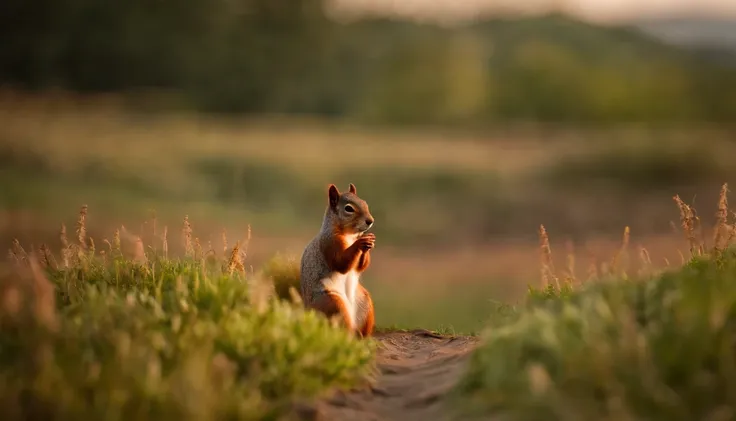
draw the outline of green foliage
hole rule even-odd
[[[291,300],[291,296],[290,289],[293,288],[298,295],[300,292],[300,269],[299,262],[293,258],[284,256],[280,254],[276,254],[263,265],[263,276],[272,282],[276,293],[279,298],[285,300]]]
[[[314,397],[333,387],[348,387],[359,383],[372,372],[373,345],[331,325],[326,318],[288,302],[259,297],[256,282],[208,258],[167,259],[152,252],[132,258],[124,258],[116,241],[103,254],[71,244],[56,259],[41,251],[41,261],[49,265],[46,270],[39,269],[17,244],[12,253],[17,262],[0,277],[0,400],[7,420],[37,419],[80,420],[159,419],[236,420],[276,419],[286,413],[294,399]]]
[[[362,96],[362,109],[372,121],[468,124],[491,121],[522,120],[593,122],[640,121],[722,120],[735,113],[730,100],[714,94],[713,88],[736,84],[736,74],[732,68],[722,68],[700,60],[692,60],[688,53],[664,45],[633,30],[623,27],[600,28],[561,16],[552,15],[539,18],[483,21],[461,30],[444,30],[428,26],[399,23],[378,25],[387,37],[389,29],[397,42],[395,48],[384,53],[375,81],[366,82],[374,89]],[[462,104],[459,109],[448,104]],[[434,72],[426,73],[427,66]]]
[[[626,145],[613,145],[591,153],[576,155],[558,161],[543,170],[548,182],[560,185],[578,185],[586,183],[594,183],[603,184],[607,187],[634,188],[638,190],[659,189],[675,185],[704,184],[723,178],[728,170],[719,164],[717,153],[692,143],[684,146],[672,142],[665,147],[656,144]]]
[[[379,279],[369,271],[365,275],[365,285],[372,296],[375,308],[377,326],[392,326],[404,329],[432,328],[440,332],[450,332],[454,334],[475,335],[490,323],[498,323],[506,317],[514,314],[515,308],[510,305],[497,302],[488,298],[501,295],[497,284],[506,280],[499,279],[475,278],[458,275],[454,279],[462,280],[462,287],[450,282],[429,284],[423,279],[405,279],[389,273]]]
[[[303,204],[311,203],[314,205],[325,202],[321,198],[324,193],[309,188],[302,177],[291,169],[260,162],[255,159],[232,159],[225,157],[197,158],[192,166],[196,174],[201,174],[211,187],[210,191],[214,191],[214,198],[222,202],[241,204],[257,209],[263,209],[267,210],[286,205]]]
[[[392,242],[406,244],[434,237],[447,240],[446,234],[439,235],[440,230],[452,226],[454,231],[448,234],[466,239],[471,235],[487,235],[478,231],[478,225],[459,227],[457,221],[472,220],[485,220],[490,213],[499,215],[503,212],[510,212],[509,205],[499,198],[499,178],[495,172],[479,173],[455,169],[396,167],[385,165],[373,165],[368,167],[336,171],[328,177],[330,181],[344,187],[353,182],[364,194],[381,199],[368,200],[377,222],[375,234]],[[202,190],[202,196],[229,204],[237,204],[252,210],[273,213],[292,211],[291,218],[321,220],[326,204],[325,177],[305,177],[295,169],[271,164],[265,164],[254,159],[232,159],[224,157],[197,158],[191,165],[195,171],[192,175],[201,177],[209,188]],[[473,199],[476,206],[448,206],[448,204],[465,202]],[[430,216],[424,210],[428,205],[436,209]],[[189,189],[189,198],[197,193]],[[422,213],[425,219],[417,218],[417,213]]]
[[[175,6],[166,2],[153,4],[144,0],[110,0],[103,2],[93,0],[35,1],[11,0],[4,3],[0,20],[0,38],[8,41],[0,58],[0,79],[34,89],[62,86],[80,91],[116,91],[140,88],[174,88],[183,90],[188,100],[203,108],[218,111],[247,110],[266,110],[271,107],[289,108],[297,106],[303,79],[318,69],[325,31],[329,30],[320,2],[316,0],[283,1],[273,0],[187,0]],[[288,97],[284,92],[294,90]]]
[[[542,288],[536,288],[530,285],[528,291],[527,300],[531,303],[544,302],[550,300],[563,300],[571,296],[575,290],[571,282],[563,282],[559,288],[552,284],[551,283]]]
[[[631,280],[592,283],[577,291],[564,293],[565,299],[550,299],[553,293],[533,291],[525,308],[509,321],[488,331],[481,346],[475,353],[465,376],[456,391],[461,403],[473,414],[504,413],[512,419],[526,420],[613,419],[650,420],[729,419],[736,409],[736,354],[732,351],[736,337],[736,252],[729,250],[722,255],[694,259],[681,269],[661,274],[651,279]]]
[[[736,84],[736,71],[723,60],[709,62],[624,27],[596,27],[558,15],[516,20],[494,19],[455,29],[380,19],[341,24],[326,18],[321,0],[187,0],[175,6],[141,0],[5,0],[0,13],[0,39],[6,40],[0,59],[0,82],[31,89],[62,87],[83,92],[132,92],[151,89],[172,92],[180,105],[215,112],[313,114],[387,124],[478,124],[500,120],[584,121],[609,122],[624,120],[651,121],[711,120],[730,121],[736,111],[734,96],[721,94]],[[140,101],[131,105],[140,111]]]

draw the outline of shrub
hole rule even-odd
[[[721,239],[707,255],[694,248],[692,259],[680,269],[633,279],[619,279],[588,283],[574,290],[560,291],[555,299],[555,287],[547,287],[545,292],[534,291],[513,318],[485,333],[483,344],[474,353],[467,372],[456,390],[456,396],[470,414],[504,413],[514,420],[656,420],[731,419],[736,412],[736,274],[736,249],[724,246]],[[728,225],[724,187],[719,208],[719,228],[735,233],[732,223]],[[686,232],[692,228],[691,213],[683,212],[683,222]]]
[[[300,269],[298,261],[291,257],[287,257],[280,254],[277,254],[264,264],[263,271],[263,276],[272,282],[277,296],[283,300],[288,300],[292,298],[290,290],[292,287],[298,295],[300,292]]]
[[[579,185],[584,184],[631,188],[639,190],[652,190],[665,188],[669,186],[709,182],[722,176],[728,171],[720,165],[717,155],[709,149],[697,146],[681,145],[671,141],[664,149],[658,141],[632,145],[615,145],[587,154],[569,157],[553,164],[548,168],[543,169],[543,174],[550,183],[560,185]]]
[[[260,297],[255,280],[247,280],[234,252],[229,262],[218,263],[200,253],[181,259],[169,259],[151,249],[145,252],[138,238],[131,257],[125,256],[118,237],[104,251],[96,250],[85,236],[84,217],[80,217],[78,243],[62,239],[64,246],[58,258],[42,246],[37,261],[16,242],[10,254],[15,263],[5,267],[0,282],[0,404],[7,420],[47,419],[150,420],[277,419],[289,409],[293,400],[318,396],[330,388],[356,385],[372,373],[373,343],[361,341],[314,312],[305,311],[292,303]]]

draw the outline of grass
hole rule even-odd
[[[271,257],[268,240],[279,247],[293,240],[295,255],[316,229],[324,209],[319,185],[337,176],[356,181],[378,217],[377,235],[387,235],[365,280],[375,300],[380,327],[431,328],[447,333],[473,333],[490,324],[458,393],[470,412],[504,411],[519,418],[596,419],[653,419],[671,413],[675,420],[727,416],[732,380],[718,348],[730,339],[733,256],[723,237],[706,252],[694,209],[678,201],[690,254],[683,268],[651,271],[662,258],[651,248],[629,256],[628,248],[584,277],[576,276],[575,261],[553,260],[546,229],[541,237],[546,285],[531,290],[522,305],[497,304],[491,297],[513,300],[532,267],[526,242],[522,252],[506,253],[516,246],[508,240],[544,217],[550,232],[617,233],[623,222],[640,215],[624,234],[625,245],[649,242],[639,235],[670,228],[665,208],[641,190],[674,190],[672,179],[702,183],[723,176],[721,162],[733,153],[727,143],[715,142],[689,166],[686,156],[701,136],[682,133],[672,163],[660,150],[671,138],[656,132],[632,136],[649,146],[608,148],[600,145],[629,135],[616,133],[606,140],[575,132],[543,142],[518,137],[399,133],[368,134],[347,129],[262,126],[184,117],[135,118],[136,125],[114,113],[85,110],[48,113],[0,106],[1,211],[13,208],[35,212],[33,228],[48,227],[60,208],[93,198],[93,210],[106,213],[103,219],[83,219],[97,243],[69,239],[54,256],[30,246],[43,267],[35,270],[16,244],[12,270],[3,274],[0,295],[2,339],[3,406],[13,419],[57,413],[66,418],[97,417],[114,401],[117,409],[105,417],[142,417],[144,412],[188,418],[275,418],[288,411],[290,401],[358,383],[370,370],[372,351],[284,300],[295,283],[297,259],[287,252],[252,268],[258,254]],[[191,218],[217,228],[190,235],[188,245],[171,240],[164,247],[163,232],[135,234],[121,228],[117,235],[100,229],[136,218],[155,203],[165,220],[187,208]],[[258,247],[220,239],[219,228],[237,221],[252,222]],[[344,144],[350,160],[326,159],[337,140]],[[719,205],[720,233],[733,225],[726,207]],[[653,177],[650,162],[673,177]],[[566,144],[581,158],[563,159]],[[220,374],[221,367],[234,367],[234,374]],[[101,232],[111,235],[109,245],[99,238]],[[586,166],[590,157],[604,169]],[[707,368],[693,368],[699,357]],[[564,189],[586,187],[573,195]],[[559,183],[551,190],[543,179]],[[637,164],[626,170],[621,161]],[[691,343],[704,344],[700,352]]]
[[[736,323],[736,249],[731,245],[736,232],[727,203],[727,188],[723,185],[712,240],[704,241],[697,214],[677,196],[675,200],[681,212],[681,222],[686,239],[691,242],[690,258],[683,267],[626,276],[613,270],[594,281],[580,283],[565,275],[558,277],[544,264],[542,288],[530,288],[526,302],[513,308],[483,333],[483,343],[474,353],[466,374],[455,391],[455,397],[467,416],[497,414],[516,420],[730,420],[736,415]],[[549,260],[546,233],[541,230],[543,263]]]
[[[518,299],[536,268],[528,264],[535,254],[534,226],[545,220],[554,239],[567,240],[556,233],[570,234],[572,240],[614,241],[621,226],[631,224],[634,240],[651,245],[670,232],[670,208],[651,192],[648,167],[653,161],[671,174],[684,174],[698,185],[677,186],[673,180],[683,180],[680,175],[655,182],[658,192],[680,192],[684,197],[710,200],[703,186],[714,177],[727,180],[734,175],[722,162],[734,154],[734,144],[716,128],[655,128],[627,127],[603,130],[583,127],[502,128],[481,132],[439,130],[383,130],[312,121],[222,119],[178,112],[154,114],[126,112],[86,96],[77,103],[44,96],[15,98],[0,93],[0,236],[0,242],[20,238],[24,243],[55,240],[60,209],[70,209],[87,202],[96,213],[89,227],[98,237],[121,225],[135,227],[155,207],[162,221],[179,219],[183,208],[197,224],[202,242],[217,241],[223,228],[231,233],[245,231],[247,223],[256,228],[249,262],[258,268],[277,251],[296,256],[318,228],[324,209],[324,187],[329,183],[355,183],[376,216],[375,234],[382,239],[365,282],[380,298],[382,324],[449,325],[462,332],[479,329],[489,310],[487,296],[500,300]],[[653,260],[673,259],[675,244],[662,242],[664,250],[651,248]],[[693,148],[713,151],[698,158],[699,167],[692,169],[686,158]],[[669,150],[676,150],[671,166],[658,156]],[[604,164],[603,171],[580,164],[586,160]],[[341,159],[333,159],[335,144],[342,144]],[[619,165],[622,160],[638,163],[633,169]],[[466,293],[455,285],[461,283],[477,293]],[[416,297],[416,304],[409,308],[403,302]],[[16,219],[11,213],[28,215]]]
[[[451,284],[434,285],[430,288],[423,282],[397,284],[392,282],[372,282],[363,278],[363,283],[372,295],[378,324],[388,330],[403,329],[430,328],[437,332],[456,334],[475,334],[486,324],[487,314],[493,307],[493,302],[488,298],[497,294],[496,287],[493,283],[483,282],[469,282],[460,289]],[[259,275],[273,284],[275,295],[282,299],[288,300],[300,291],[299,276],[299,259],[293,255],[278,252],[262,265]],[[397,288],[401,288],[401,293],[397,292]]]
[[[556,221],[565,232],[587,234],[599,224],[612,233],[638,213],[636,208],[628,215],[618,211],[636,203],[646,208],[648,187],[673,188],[689,194],[673,183],[696,178],[704,183],[734,175],[727,165],[734,148],[726,128],[609,128],[604,131],[582,127],[552,128],[502,128],[483,132],[424,130],[381,130],[314,121],[223,119],[181,112],[153,114],[135,113],[111,106],[94,97],[59,99],[47,96],[16,95],[0,92],[0,182],[7,187],[0,192],[0,200],[8,207],[42,210],[86,203],[105,215],[145,213],[153,203],[162,216],[179,217],[183,206],[199,222],[243,219],[262,230],[282,236],[306,233],[315,228],[308,221],[321,218],[325,185],[354,183],[375,209],[377,234],[383,243],[412,247],[485,241],[489,238],[516,238],[525,233],[541,219]],[[603,206],[590,195],[602,182],[607,182],[609,203]],[[581,215],[570,209],[584,209],[592,221],[581,227]],[[333,159],[335,143],[343,146],[340,159]],[[636,227],[639,233],[649,229],[668,230],[666,221],[663,227]],[[707,142],[712,153],[693,154]],[[623,169],[618,163],[623,159],[632,164]],[[552,193],[565,191],[564,198]],[[687,164],[687,156],[698,165]],[[657,177],[665,170],[668,178]]]
[[[46,245],[27,253],[18,241],[13,243],[10,253],[11,264],[3,266],[0,281],[0,400],[6,420],[49,419],[91,419],[108,420],[133,419],[251,420],[278,419],[289,414],[295,400],[314,398],[333,388],[354,386],[369,380],[373,372],[374,343],[359,340],[315,313],[305,311],[296,303],[274,296],[273,285],[255,276],[247,276],[242,258],[247,244],[236,242],[229,247],[225,238],[222,253],[206,249],[194,235],[187,219],[182,230],[184,258],[170,257],[167,230],[155,232],[158,241],[145,245],[140,237],[118,229],[110,241],[94,240],[86,235],[87,207],[82,207],[72,241],[72,233],[64,229],[60,237],[62,249],[54,255]]]
[[[289,255],[277,254],[256,272],[248,268],[250,230],[241,242],[222,234],[220,244],[202,243],[186,217],[180,233],[171,232],[152,218],[139,236],[121,227],[108,239],[93,240],[88,233],[88,208],[84,206],[73,228],[62,227],[56,254],[43,244],[26,251],[18,241],[11,244],[10,261],[0,272],[0,401],[7,419],[203,419],[280,419],[291,414],[295,401],[316,398],[335,388],[349,388],[370,380],[374,374],[374,342],[358,340],[315,313],[302,310],[292,291],[298,284],[298,261]],[[606,265],[589,271],[586,279],[576,276],[572,254],[563,269],[555,267],[548,231],[540,226],[541,287],[530,287],[525,302],[513,305],[492,302],[490,289],[464,288],[462,329],[447,323],[459,306],[446,300],[452,288],[414,297],[415,301],[390,296],[396,285],[372,288],[379,315],[386,312],[380,329],[432,327],[444,334],[470,333],[483,323],[482,342],[452,395],[466,419],[494,414],[517,420],[729,420],[736,414],[736,259],[734,215],[729,209],[726,184],[721,191],[713,230],[706,232],[695,209],[674,196],[690,257],[681,268],[655,269],[646,249],[639,249],[640,273],[628,274],[631,231],[625,228],[621,248]],[[420,304],[433,310],[435,318],[403,318],[387,309]]]
[[[262,270],[263,276],[271,281],[274,286],[274,290],[277,296],[282,299],[290,299],[294,293],[299,294],[300,288],[300,265],[298,260],[293,257],[283,255],[279,253],[266,262]]]
[[[421,282],[406,284],[395,282],[365,282],[366,287],[373,297],[377,321],[382,326],[391,326],[404,329],[426,328],[434,331],[473,335],[481,331],[486,326],[489,313],[493,312],[495,304],[492,298],[501,295],[499,285],[502,281],[494,282],[470,281],[461,286],[448,282],[442,284],[428,285]]]
[[[645,192],[669,187],[673,185],[700,185],[709,184],[727,174],[727,162],[719,157],[717,150],[693,143],[685,142],[669,142],[667,148],[663,149],[660,145],[645,142],[639,145],[615,143],[607,147],[589,153],[574,155],[562,159],[543,171],[549,182],[554,185],[594,186],[608,190],[617,189],[639,190]]]
[[[480,329],[490,310],[489,298],[506,301],[518,299],[536,268],[528,263],[535,253],[534,227],[543,220],[555,239],[564,241],[563,232],[579,244],[584,240],[614,242],[622,225],[630,223],[635,241],[649,244],[653,260],[676,259],[674,242],[658,241],[670,233],[671,209],[651,192],[648,167],[654,161],[662,169],[697,180],[697,185],[677,186],[680,176],[656,180],[657,192],[678,192],[689,199],[710,200],[704,186],[714,177],[731,182],[732,171],[720,162],[735,154],[726,130],[704,127],[620,127],[603,130],[583,127],[504,127],[482,132],[426,129],[387,130],[316,121],[228,119],[178,112],[154,114],[121,110],[89,95],[71,99],[0,93],[0,228],[0,243],[18,237],[24,242],[54,241],[60,209],[71,209],[84,202],[96,210],[89,229],[98,237],[121,225],[136,228],[152,207],[163,221],[178,220],[184,210],[197,223],[201,242],[218,242],[221,230],[244,232],[248,223],[256,229],[248,263],[260,268],[277,251],[296,257],[318,228],[324,209],[324,186],[354,182],[377,218],[374,230],[382,241],[364,281],[380,300],[379,322],[386,325],[427,326],[450,325],[461,333]],[[712,151],[696,161],[703,164],[694,169],[686,160],[693,148]],[[662,161],[666,150],[676,150],[672,166]],[[604,164],[603,171],[580,164],[586,160]],[[638,163],[632,170],[618,164],[623,160]],[[341,145],[341,159],[334,159],[335,144]]]

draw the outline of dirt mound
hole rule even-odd
[[[441,421],[447,419],[450,413],[442,399],[454,385],[462,374],[465,362],[477,341],[474,337],[453,337],[436,335],[428,331],[419,331],[380,333],[375,336],[381,343],[377,358],[380,374],[374,386],[348,392],[339,392],[329,399],[302,411],[302,419],[333,421],[349,420],[354,421],[383,420],[418,421]]]

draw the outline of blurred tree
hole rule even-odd
[[[296,113],[338,116],[379,123],[408,124],[421,123],[466,124],[513,119],[559,121],[676,121],[689,119],[731,121],[736,117],[736,68],[727,60],[702,60],[689,52],[665,45],[628,28],[597,27],[557,15],[517,20],[490,20],[455,29],[391,20],[367,20],[343,25],[328,19],[319,0],[75,0],[1,0],[0,5],[0,83],[33,89],[58,87],[81,91],[123,91],[150,88],[176,93],[191,106],[209,112]]]
[[[79,90],[108,91],[134,87],[182,87],[190,91],[196,102],[210,109],[228,111],[291,107],[308,73],[318,67],[323,57],[325,34],[330,29],[319,0],[180,0],[175,3],[163,0],[3,0],[0,5],[0,36],[3,42],[0,64],[2,78],[26,87],[39,88],[57,85]]]
[[[3,0],[0,4],[0,76],[2,80],[16,82],[26,87],[35,88],[43,87],[50,84],[58,77],[59,69],[58,59],[64,46],[64,40],[58,37],[65,31],[64,24],[66,12],[64,4],[55,0],[36,0],[32,1],[18,0]]]
[[[186,67],[184,84],[206,108],[222,111],[305,111],[310,104],[304,104],[305,90],[320,74],[319,68],[323,68],[331,29],[318,0],[216,0],[220,9],[196,37],[191,40],[192,50],[185,58]]]
[[[499,81],[498,98],[493,102],[499,105],[496,110],[500,115],[515,118],[523,117],[544,120],[579,120],[588,117],[587,97],[583,83],[586,79],[587,68],[574,53],[564,46],[541,40],[529,40],[519,45],[511,59],[507,61],[503,73],[504,81]]]

